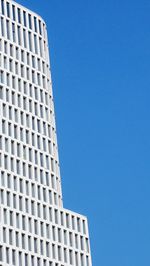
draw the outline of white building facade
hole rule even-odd
[[[0,266],[14,265],[19,266],[92,266],[91,260],[87,220],[84,216],[72,212],[63,208],[60,174],[55,123],[54,108],[52,90],[48,45],[46,26],[43,20],[36,14],[13,1],[9,0],[0,0]]]

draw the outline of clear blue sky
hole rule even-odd
[[[17,0],[42,15],[47,23],[51,56],[51,64],[55,104],[63,189],[64,199],[64,206],[88,216],[89,220],[93,266],[150,266],[150,260],[150,0],[128,0],[124,1],[116,0],[38,0]]]

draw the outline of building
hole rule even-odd
[[[83,216],[63,208],[61,185],[56,133],[50,67],[46,26],[41,17],[13,1],[9,0],[0,0],[0,266],[14,265],[19,266],[92,266],[91,262],[87,219]]]

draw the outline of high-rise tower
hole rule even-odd
[[[9,0],[0,0],[0,266],[8,265],[25,266],[92,266],[91,262],[87,221],[85,217],[70,211],[63,208],[56,133],[51,79],[46,28],[44,21],[36,14],[13,1]]]

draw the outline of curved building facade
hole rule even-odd
[[[45,22],[36,14],[13,1],[7,0],[0,0],[0,265],[33,266],[92,266],[91,262],[87,219],[83,216],[70,211],[63,208],[58,152],[53,99],[51,78],[49,56],[47,35]]]

